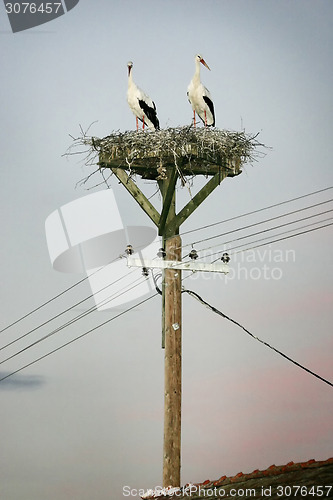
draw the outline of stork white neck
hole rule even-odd
[[[133,84],[132,73],[132,66],[128,66],[128,87],[129,87]]]
[[[200,60],[197,58],[195,58],[195,73],[193,77],[193,83],[196,83],[200,81]]]
[[[134,85],[132,73],[133,69],[133,64],[127,66],[128,70],[128,87],[132,87],[130,86]]]

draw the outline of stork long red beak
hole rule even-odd
[[[200,61],[209,71],[210,69],[209,67],[203,58],[201,58]]]

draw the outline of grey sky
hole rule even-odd
[[[194,55],[200,51],[212,70],[201,69],[201,77],[214,99],[217,127],[259,133],[259,140],[272,148],[260,162],[248,165],[240,176],[225,180],[183,226],[185,231],[333,185],[332,164],[332,5],[331,1],[281,0],[101,1],[81,2],[76,8],[51,23],[13,36],[3,6],[0,10],[1,104],[1,282],[1,328],[76,282],[82,276],[57,273],[51,267],[45,240],[44,223],[47,216],[61,206],[88,193],[75,183],[90,172],[77,157],[62,158],[78,131],[96,121],[90,133],[97,136],[135,128],[135,119],[126,104],[127,60],[134,61],[133,80],[155,100],[161,127],[189,124],[193,115],[185,93],[194,72]],[[122,487],[149,488],[161,483],[163,424],[163,353],[160,347],[160,297],[155,299],[24,371],[1,385],[1,435],[0,496],[6,500],[122,499]],[[264,347],[193,300],[184,295],[182,483],[195,482],[275,464],[332,457],[332,389]],[[257,335],[332,381],[332,269],[331,262],[332,228],[328,228],[270,246],[272,253],[258,253],[256,262],[231,261],[236,277],[226,282],[209,274],[188,281],[186,285]],[[115,311],[97,313],[0,367],[1,374],[14,370],[114,315]],[[1,346],[91,293],[87,282],[16,327],[0,334]],[[184,244],[272,216],[331,198],[331,191],[313,198],[185,237]],[[253,267],[260,268],[265,265],[282,269],[282,279],[244,279]],[[0,353],[3,359],[48,332],[48,328]],[[187,189],[179,189],[179,206],[190,198]],[[155,184],[139,184],[149,195],[155,191]],[[118,184],[113,183],[123,201],[130,199]],[[128,201],[134,222],[139,211]],[[296,261],[285,256],[292,249]],[[277,250],[284,261],[276,263]],[[198,178],[194,191],[204,182]],[[239,266],[246,269],[237,277]]]

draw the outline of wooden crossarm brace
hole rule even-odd
[[[212,192],[221,182],[225,177],[226,179],[228,173],[226,169],[222,169],[221,172],[216,173],[205,185],[181,211],[166,225],[165,230],[165,234],[168,236],[172,236],[180,226],[195,210]]]

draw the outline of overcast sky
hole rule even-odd
[[[246,167],[240,176],[225,180],[184,224],[183,232],[332,186],[333,5],[330,0],[207,0],[146,0],[82,1],[64,16],[33,30],[12,34],[4,8],[0,6],[1,122],[1,329],[84,277],[52,270],[43,227],[48,215],[65,204],[90,193],[75,183],[91,172],[78,157],[63,157],[74,136],[94,122],[89,132],[101,138],[116,130],[133,130],[136,121],[126,103],[127,60],[134,61],[133,80],[155,100],[161,128],[190,124],[193,112],[186,98],[186,88],[194,73],[194,55],[201,52],[212,71],[202,68],[201,77],[214,99],[217,128],[259,133],[259,140],[270,147],[259,161]],[[151,488],[161,484],[163,433],[163,352],[161,348],[161,299],[157,297],[78,341],[0,383],[1,440],[0,495],[4,500],[105,500],[122,498],[122,487]],[[183,295],[183,376],[182,483],[197,482],[293,461],[332,457],[332,388],[259,343],[188,296]],[[332,226],[258,249],[251,260],[244,254],[231,260],[230,280],[207,274],[187,280],[186,286],[270,344],[332,382]],[[119,309],[95,313],[0,366],[2,377],[119,313]],[[0,334],[1,347],[90,294],[86,281],[25,320]],[[333,198],[329,190],[298,201],[182,237],[186,244]],[[1,361],[49,332],[54,323],[1,352]],[[330,203],[283,220],[289,221],[333,208]],[[91,302],[80,305],[70,316],[59,318],[56,327],[90,306]],[[179,189],[179,207],[190,199],[187,189]],[[124,201],[130,198],[121,185],[112,184]],[[149,195],[155,192],[155,183],[139,183]],[[129,202],[128,213],[137,224],[138,210]],[[97,177],[90,182],[90,187],[102,180]],[[194,190],[204,181],[197,178]],[[159,207],[157,195],[151,200]],[[263,265],[270,269],[264,277]]]

